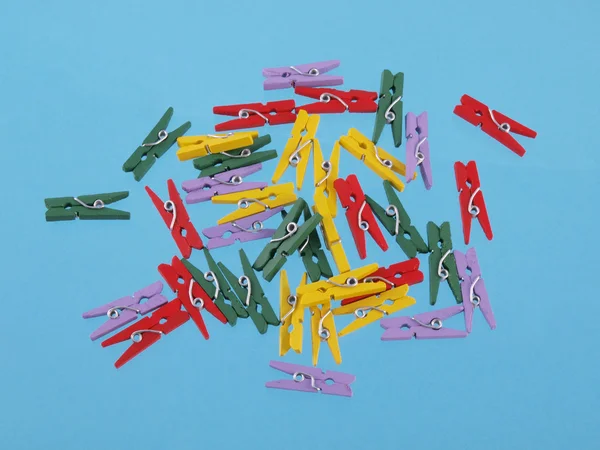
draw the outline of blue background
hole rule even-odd
[[[598,414],[597,288],[599,157],[595,144],[599,113],[598,1],[392,1],[216,2],[143,0],[90,2],[21,0],[2,4],[0,35],[0,134],[2,138],[2,285],[3,310],[0,329],[0,438],[5,449],[228,449],[232,448],[339,449],[539,449],[596,449],[600,433]],[[174,126],[191,119],[193,135],[207,133],[221,119],[212,115],[211,106],[291,97],[292,91],[263,92],[261,68],[340,58],[347,88],[378,90],[381,69],[406,72],[405,111],[428,111],[435,187],[426,193],[419,179],[401,196],[415,224],[425,233],[425,222],[451,220],[456,248],[464,251],[452,163],[476,159],[495,236],[489,243],[478,226],[472,233],[499,327],[491,333],[479,312],[468,340],[381,342],[378,324],[341,339],[343,362],[338,368],[324,350],[318,366],[356,374],[353,399],[264,389],[264,382],[280,377],[267,363],[278,358],[278,329],[259,336],[250,320],[232,328],[207,318],[211,339],[206,342],[190,322],[120,369],[112,367],[126,344],[104,349],[87,338],[103,319],[82,320],[81,312],[128,294],[161,278],[155,267],[179,252],[142,187],[147,184],[164,198],[167,177],[178,183],[197,176],[190,163],[178,163],[173,148],[139,184],[120,167],[169,105],[175,107]],[[43,198],[127,190],[132,195],[117,205],[132,212],[131,222],[45,222]],[[535,140],[519,138],[528,151],[523,159],[451,113],[465,92],[539,132]],[[353,126],[370,135],[373,115],[323,115],[318,135],[326,156],[337,138]],[[342,176],[356,171],[368,192],[384,202],[380,180],[343,152]],[[230,208],[201,203],[188,208],[198,230],[213,224]],[[394,245],[384,254],[369,240],[369,260],[386,265],[405,258]],[[353,267],[361,266],[342,214],[337,222]],[[427,282],[410,289],[419,302],[409,313],[429,310]],[[291,125],[261,129],[273,136],[274,147],[281,151]],[[310,365],[310,340],[306,333],[304,355],[287,355],[285,360]],[[293,286],[299,282],[300,260],[293,257],[287,267]],[[237,257],[223,249],[213,254],[239,272]],[[388,128],[380,144],[403,158],[404,149],[394,150]],[[450,290],[442,286],[438,307],[453,305]],[[278,281],[264,287],[276,307]],[[271,179],[274,161],[252,180]],[[264,242],[246,246],[253,259]],[[191,260],[204,268],[201,252],[195,252]],[[310,200],[311,188],[301,193]]]

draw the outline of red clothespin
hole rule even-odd
[[[242,104],[223,106],[216,106],[212,109],[214,114],[238,117],[237,119],[232,120],[218,124],[214,127],[217,132],[241,129],[261,127],[268,124],[273,125],[292,123],[296,120],[296,114],[293,112],[295,108],[295,100],[283,100],[281,101],[269,102],[265,104],[259,103]]]
[[[173,291],[177,293],[177,297],[200,331],[205,339],[209,339],[209,334],[200,311],[205,309],[217,319],[223,323],[227,323],[227,319],[214,303],[213,300],[196,281],[180,259],[173,257],[171,265],[167,264],[161,264],[157,267],[159,272]]]
[[[514,133],[520,135],[531,138],[535,138],[537,133],[512,119],[480,102],[467,95],[463,95],[460,100],[462,103],[454,108],[454,113],[468,122],[475,126],[480,126],[484,132],[504,145],[518,155],[522,157],[527,152],[516,140],[510,133]]]
[[[408,260],[393,264],[386,268],[382,267],[365,278],[358,282],[372,282],[383,281],[386,285],[386,291],[404,285],[409,285],[409,286],[420,283],[425,279],[423,273],[419,270],[420,262],[418,258],[413,258]],[[369,296],[361,296],[342,300],[341,305],[343,306],[363,299]]]
[[[373,113],[377,111],[377,105],[378,93],[369,91],[357,90],[351,90],[347,92],[329,88],[316,88],[299,86],[295,88],[295,94],[319,100],[318,102],[297,107],[296,110],[304,110],[308,113],[313,114],[336,113],[343,113],[347,111],[351,113]]]
[[[465,245],[469,244],[472,220],[476,217],[488,240],[492,240],[493,235],[489,219],[483,194],[481,190],[479,177],[477,167],[475,161],[469,161],[466,166],[460,162],[456,162],[454,165],[457,187],[459,194],[459,198]]]
[[[382,250],[387,251],[388,245],[370,206],[366,201],[365,195],[358,181],[356,175],[352,174],[345,179],[339,178],[334,181],[334,186],[341,204],[346,210],[345,214],[361,260],[366,258],[366,244],[365,231],[369,233]]]
[[[193,249],[203,249],[204,246],[199,234],[190,220],[189,216],[178,191],[172,179],[167,180],[169,196],[169,200],[163,202],[148,186],[144,187],[162,218],[171,231],[172,236],[176,243],[184,258],[189,258]]]
[[[128,349],[123,353],[115,363],[115,367],[119,368],[158,341],[164,335],[168,334],[189,320],[189,314],[185,311],[181,310],[181,303],[178,299],[174,299],[157,309],[149,316],[144,317],[138,321],[107,339],[102,342],[102,347],[107,347],[119,343],[131,340],[132,342]]]

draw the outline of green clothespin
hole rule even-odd
[[[140,181],[154,164],[156,160],[162,156],[168,151],[178,138],[184,135],[191,128],[191,122],[187,122],[175,130],[168,132],[167,128],[174,112],[173,108],[169,107],[157,124],[143,141],[142,145],[138,147],[123,165],[123,171],[128,172],[133,172],[135,181]]]
[[[403,95],[404,73],[400,72],[394,75],[387,69],[382,72],[381,79],[379,97],[372,140],[376,145],[386,124],[391,124],[394,143],[395,148],[400,147],[402,142],[403,123],[404,119],[403,114],[403,104],[402,99]]]
[[[316,227],[309,235],[306,241],[302,245],[299,250],[300,255],[303,261],[304,266],[309,277],[312,282],[316,282],[323,278],[328,279],[334,276],[332,270],[325,253],[321,246],[321,242]],[[306,223],[312,216],[310,209],[307,204],[304,210],[304,222]]]
[[[46,215],[46,221],[50,222],[55,221],[63,221],[74,220],[78,218],[82,220],[130,220],[130,212],[107,208],[106,209],[105,205],[114,203],[129,196],[128,190],[119,192],[89,195],[85,195],[77,197],[70,197],[48,198],[44,200],[47,208]]]
[[[451,231],[449,222],[444,222],[439,228],[434,222],[428,222],[427,227],[428,245],[430,253],[429,260],[430,305],[435,305],[438,296],[439,286],[441,282],[447,280],[451,290],[455,298],[457,303],[462,303],[462,296],[456,261],[452,249]]]
[[[263,273],[263,278],[268,281],[271,281],[287,261],[287,257],[291,255],[296,251],[301,248],[306,241],[322,220],[321,214],[316,214],[299,226],[298,222],[305,209],[309,207],[302,198],[298,198],[289,213],[285,215],[281,223],[273,235],[270,241],[259,255],[253,265],[254,269]]]
[[[407,257],[412,258],[419,253],[425,254],[429,253],[429,249],[417,229],[411,224],[411,220],[399,199],[391,183],[386,180],[383,184],[389,204],[386,208],[382,207],[369,196],[365,196],[368,203],[376,216],[390,235],[395,236],[396,241]]]
[[[214,302],[226,318],[231,327],[235,325],[238,317],[244,318],[248,317],[248,313],[243,307],[235,295],[232,297],[226,297],[225,287],[229,287],[217,265],[209,254],[206,259],[212,261],[212,266],[209,271],[204,273],[193,265],[190,261],[182,258],[182,261],[196,282],[204,289],[208,296],[212,298]],[[206,257],[208,249],[203,249]]]
[[[269,150],[262,152],[257,151],[271,142],[271,135],[265,135],[254,139],[253,144],[250,146],[225,152],[210,154],[204,157],[196,158],[193,162],[195,168],[201,171],[198,177],[209,177],[227,171],[248,166],[273,159],[278,156],[276,150]]]
[[[277,326],[281,323],[265,295],[263,290],[248,258],[243,249],[239,249],[239,253],[243,271],[243,275],[238,278],[225,266],[221,262],[217,263],[220,269],[235,293],[245,307],[254,323],[258,331],[262,334],[266,333],[269,325]]]

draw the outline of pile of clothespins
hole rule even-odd
[[[279,356],[284,356],[290,349],[302,353],[304,317],[308,308],[312,341],[312,362],[316,367],[321,343],[326,343],[338,365],[342,359],[338,338],[380,320],[383,341],[465,337],[470,333],[473,314],[478,307],[492,330],[496,325],[474,247],[463,252],[453,249],[449,222],[426,224],[426,240],[413,224],[398,195],[416,176],[417,166],[427,190],[433,185],[428,136],[427,113],[403,115],[403,73],[382,72],[380,93],[358,90],[342,91],[328,87],[343,84],[343,77],[325,74],[340,65],[338,60],[263,70],[265,90],[293,88],[296,94],[318,100],[299,107],[291,100],[214,107],[213,113],[236,117],[215,127],[217,132],[295,123],[273,174],[272,183],[245,181],[247,177],[260,171],[264,162],[278,158],[277,150],[261,150],[272,141],[269,135],[260,136],[256,130],[185,137],[191,126],[190,121],[171,131],[166,131],[174,111],[170,107],[122,168],[140,181],[156,161],[177,142],[179,161],[193,160],[194,167],[200,170],[199,178],[183,182],[187,205],[203,202],[232,205],[234,209],[213,226],[203,229],[206,246],[188,214],[174,180],[167,180],[168,197],[161,198],[147,186],[147,192],[182,254],[157,269],[177,297],[169,302],[162,294],[163,284],[159,281],[134,293],[84,313],[83,318],[109,317],[90,337],[93,341],[138,320],[102,342],[103,347],[129,341],[129,346],[115,364],[117,369],[191,318],[206,340],[210,338],[203,314],[208,313],[224,324],[235,325],[239,319],[250,318],[260,333],[266,333],[268,326],[279,326]],[[536,133],[465,94],[453,112],[521,156],[526,152],[510,133],[534,138]],[[353,375],[273,361],[270,366],[290,375],[286,379],[266,383],[267,387],[350,396]],[[127,197],[128,192],[46,199],[48,221],[83,219],[130,219],[129,213],[105,206]],[[465,243],[469,243],[472,220],[477,219],[489,241],[493,236],[475,161],[454,164]],[[383,251],[388,249],[385,230],[409,259],[383,268],[374,263],[351,268],[334,222],[340,201],[361,259],[366,259],[366,234],[370,235]],[[371,140],[354,128],[336,142],[328,160],[324,158],[317,136],[319,114],[344,113],[375,113],[375,124]],[[409,287],[424,280],[417,254],[428,255],[430,304],[435,305],[440,285],[446,281],[456,301],[456,305],[421,314],[387,317],[417,303],[408,293]],[[386,199],[382,204],[364,193],[358,178],[352,174],[343,179],[338,174],[341,148],[362,162],[382,180]],[[210,253],[219,247],[265,239],[265,247],[252,262],[243,249],[239,250],[242,272],[237,275]],[[399,149],[405,136],[405,163],[376,145],[387,123],[391,126],[394,146]],[[300,258],[306,270],[298,287],[290,288],[284,267],[290,258]],[[258,274],[268,283],[279,275],[280,291],[278,315],[265,295]],[[313,158],[314,190],[311,202],[295,195],[302,187],[311,154]],[[443,324],[446,319],[463,313],[466,330],[450,329]],[[203,251],[206,263],[202,270],[188,261],[194,249]],[[277,184],[288,167],[296,169],[296,183]],[[335,316],[354,315],[354,320],[338,332]],[[266,228],[264,223],[278,215],[282,218],[276,228]],[[325,249],[331,253],[336,269],[330,265]]]

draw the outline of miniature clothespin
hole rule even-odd
[[[47,222],[74,220],[78,218],[82,220],[130,220],[130,212],[107,208],[104,205],[115,203],[130,196],[128,191],[119,192],[87,195],[76,197],[68,197],[48,198],[44,200],[47,210],[45,216]]]
[[[332,270],[325,253],[321,245],[321,243],[316,226],[309,234],[306,240],[299,249],[299,253],[302,259],[307,274],[312,282],[318,281],[322,278],[329,278],[333,276]],[[306,204],[303,212],[305,224],[311,222],[312,215],[308,206]],[[320,225],[320,221],[317,225]]]
[[[477,219],[487,239],[492,241],[493,235],[485,202],[481,188],[478,171],[475,161],[469,161],[466,166],[460,162],[456,162],[454,166],[461,213],[461,217],[463,226],[464,240],[465,244],[469,245],[472,220]]]
[[[349,132],[347,136],[343,136],[339,139],[340,145],[356,158],[360,160],[372,171],[383,180],[387,180],[391,182],[395,189],[401,192],[404,190],[404,184],[398,175],[402,176],[406,176],[406,168],[404,164],[383,149],[377,146],[365,136],[353,127]]]
[[[249,132],[233,132],[225,134],[212,134],[197,136],[186,136],[178,138],[177,141],[179,148],[176,154],[180,161],[184,161],[205,156],[212,154],[225,152],[252,145],[255,138],[258,138],[258,131],[251,131]]]
[[[381,337],[382,341],[401,340],[409,340],[413,338],[420,339],[437,339],[460,338],[466,337],[468,333],[462,330],[447,328],[443,327],[443,321],[460,313],[464,310],[462,305],[457,305],[446,308],[411,316],[384,319],[379,322],[385,330]]]
[[[430,305],[436,305],[440,282],[447,281],[457,303],[462,303],[462,298],[460,284],[455,259],[453,254],[452,245],[450,223],[445,221],[439,228],[434,222],[428,222],[427,227],[428,245],[430,253],[429,258],[429,275],[430,297]]]
[[[295,88],[295,94],[298,95],[319,100],[318,102],[296,107],[297,112],[303,110],[310,114],[345,113],[343,112],[358,113],[374,113],[377,109],[377,105],[376,101],[378,96],[376,92],[360,90],[351,90],[347,92],[329,88],[324,88],[304,87],[300,86]]]
[[[221,261],[217,264],[223,274],[232,290],[247,310],[259,333],[263,334],[267,332],[268,325],[278,326],[280,322],[270,303],[266,297],[252,266],[244,250],[240,248],[239,253],[243,274],[238,279]]]
[[[164,335],[166,335],[173,331],[188,321],[190,317],[186,311],[181,310],[181,301],[174,299],[154,311],[150,316],[146,316],[102,342],[102,347],[106,347],[123,342],[131,341],[131,344],[118,359],[115,363],[115,367],[118,369],[155,343]]]
[[[318,305],[310,306],[309,309],[311,316],[311,333],[312,355],[312,363],[315,367],[318,363],[320,348],[322,342],[326,342],[336,364],[341,364],[342,359],[338,336],[334,319],[331,308],[331,301],[327,301]],[[301,300],[301,307],[303,304]]]
[[[374,240],[383,251],[387,251],[388,245],[378,225],[370,205],[367,203],[365,195],[355,175],[351,174],[345,179],[339,178],[333,182],[339,199],[342,206],[346,209],[345,214],[360,258],[365,259],[367,255],[366,248],[366,240],[365,233],[368,232]]]
[[[513,133],[534,139],[538,135],[535,131],[530,129],[497,111],[493,110],[484,104],[467,95],[463,95],[460,100],[461,104],[454,107],[454,113],[468,122],[475,126],[479,126],[484,132],[502,144],[521,157],[527,152],[516,140],[510,133]]]
[[[406,116],[406,180],[409,184],[415,177],[416,168],[419,167],[422,179],[427,190],[431,189],[433,181],[432,176],[430,155],[428,137],[428,116],[426,111],[418,116],[410,112]]]
[[[262,73],[265,78],[263,85],[265,90],[284,89],[292,87],[301,86],[315,87],[322,86],[334,86],[343,84],[343,76],[323,75],[341,65],[339,60],[326,61],[299,65],[263,69]]]
[[[145,188],[153,203],[167,226],[170,230],[173,238],[184,258],[188,259],[192,253],[192,249],[203,249],[203,243],[196,229],[190,220],[189,216],[178,191],[172,179],[167,180],[169,200],[163,202],[147,185]]]
[[[315,192],[314,198],[315,204],[313,207],[313,212],[322,216],[320,225],[325,243],[327,248],[331,253],[337,268],[340,273],[344,273],[350,271],[350,266],[342,244],[341,238],[337,230],[330,210],[328,204],[328,198],[321,193]]]
[[[279,181],[288,167],[294,167],[296,170],[296,188],[301,191],[312,148],[320,152],[320,145],[316,135],[320,119],[319,115],[310,115],[304,111],[299,111],[291,133],[291,137],[287,141],[272,178],[272,183],[275,184]]]
[[[136,292],[131,296],[126,296],[86,312],[82,315],[84,319],[107,316],[108,320],[92,333],[90,337],[92,341],[102,337],[132,322],[138,318],[138,315],[143,316],[163,305],[167,303],[167,299],[161,295],[163,284],[158,281]]]
[[[265,386],[269,388],[317,393],[348,397],[352,397],[352,391],[349,385],[354,382],[356,378],[354,375],[332,371],[328,371],[324,372],[320,369],[282,362],[275,361],[271,361],[269,366],[292,376],[291,379],[285,379],[267,382]]]
[[[333,182],[338,178],[340,157],[340,144],[336,140],[330,158],[327,160],[324,159],[320,146],[314,148],[313,158],[314,180],[315,188],[314,197],[321,196],[326,197],[328,207],[332,217],[336,218],[337,212],[337,197]]]
[[[386,124],[391,124],[394,145],[396,148],[400,147],[402,142],[403,95],[404,73],[401,72],[394,74],[387,69],[382,72],[376,118],[374,128],[372,141],[376,144],[380,137]]]
[[[253,145],[245,146],[229,151],[209,155],[194,159],[193,164],[195,168],[201,171],[198,177],[210,177],[223,172],[249,166],[277,158],[277,150],[257,151],[272,141],[270,135],[265,135],[254,139]]]
[[[354,314],[356,318],[337,334],[341,337],[351,333],[382,318],[415,304],[416,300],[412,297],[407,296],[409,288],[406,284],[363,299],[351,304],[333,309],[333,315],[339,315]]]
[[[303,251],[307,246],[310,239],[310,235],[316,228],[321,220],[321,216],[317,214],[309,218],[300,226],[298,223],[303,213],[308,207],[305,201],[300,197],[294,204],[289,213],[285,215],[283,220],[273,235],[270,241],[261,252],[254,263],[253,268],[258,271],[261,271],[265,280],[271,281],[287,261],[287,257],[291,255],[298,250]]]
[[[264,228],[264,222],[271,217],[283,211],[283,207],[277,207],[254,215],[220,225],[203,229],[202,233],[209,239],[206,246],[210,250],[221,247],[233,245],[236,241],[240,243],[269,238],[271,238],[276,230]]]
[[[461,280],[461,286],[465,316],[465,327],[467,332],[470,333],[472,329],[472,321],[475,308],[480,309],[491,330],[496,329],[496,323],[482,275],[475,248],[469,248],[465,254],[455,250],[454,253],[458,270],[458,274]]]
[[[213,300],[195,280],[182,261],[177,257],[173,257],[171,264],[160,264],[157,269],[169,286],[177,295],[178,299],[190,316],[205,339],[209,340],[209,334],[201,314],[201,310],[207,310],[211,315],[224,324],[227,323],[227,319],[214,303]]]
[[[395,237],[396,242],[408,258],[414,258],[418,253],[425,254],[429,252],[427,245],[416,228],[411,223],[410,215],[408,215],[390,182],[386,180],[383,184],[387,199],[389,203],[387,207],[384,208],[367,195],[365,197],[368,204],[379,221],[391,236]]]
[[[286,271],[281,269],[280,274],[280,320],[281,324],[279,332],[279,355],[283,356],[291,349],[298,353],[302,353],[303,333],[303,325],[305,313],[305,309],[299,302],[296,294],[291,292]],[[303,273],[299,286],[305,286],[307,279],[307,274]]]
[[[123,165],[123,171],[128,172],[133,172],[135,181],[140,181],[154,164],[156,160],[162,156],[168,151],[178,138],[184,135],[191,128],[191,122],[188,121],[176,129],[170,132],[166,130],[172,117],[174,111],[171,106],[165,113],[143,142],[132,154]]]
[[[268,183],[260,182],[245,182],[244,177],[255,173],[263,169],[261,164],[254,165],[240,168],[214,175],[210,177],[204,177],[182,182],[182,189],[187,192],[186,201],[187,204],[193,204],[201,202],[210,201],[213,196],[255,189],[262,189],[268,186]]]
[[[263,189],[258,189],[216,196],[212,197],[212,203],[217,204],[237,204],[238,209],[218,220],[217,222],[220,226],[225,223],[236,221],[243,218],[281,206],[286,206],[296,201],[297,197],[294,191],[294,187],[293,183],[286,183],[280,185],[270,186]]]
[[[213,113],[219,115],[233,116],[239,118],[215,125],[215,131],[219,132],[239,129],[261,127],[265,125],[276,125],[292,123],[296,120],[296,114],[294,113],[295,105],[295,100],[284,100],[280,101],[269,102],[265,104],[260,103],[240,104],[225,106],[214,106]]]

